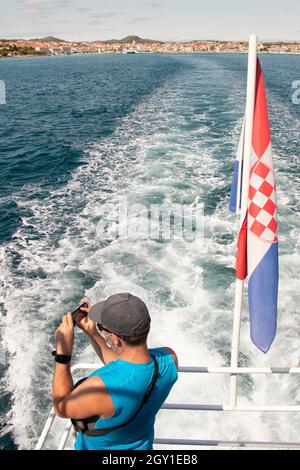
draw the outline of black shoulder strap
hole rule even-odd
[[[121,428],[128,425],[132,423],[141,410],[143,406],[147,403],[153,391],[157,381],[159,374],[157,359],[154,355],[151,355],[153,359],[154,363],[154,373],[150,384],[145,394],[139,407],[133,416],[129,420],[124,423],[110,428],[96,429],[87,430],[84,434],[87,436],[99,436],[104,435]]]

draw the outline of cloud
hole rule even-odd
[[[114,32],[119,30],[116,29],[98,29],[93,31],[108,32]]]
[[[39,11],[42,12],[53,10],[55,8],[62,8],[70,6],[71,2],[71,0],[21,0],[19,1],[23,4],[23,8],[20,8],[20,12],[21,11],[25,13],[30,14],[30,12],[35,16],[37,16]]]
[[[92,12],[93,10],[92,8],[84,7],[78,7],[76,8],[75,9],[75,10],[83,13],[88,12]]]
[[[104,22],[105,21],[103,20],[116,18],[122,15],[123,15],[123,13],[109,12],[106,12],[102,13],[96,13],[89,15],[90,21],[89,20],[87,24],[92,25],[100,24]]]
[[[151,18],[141,17],[134,17],[136,18],[132,18],[126,23],[129,24],[136,24],[142,22],[149,21],[150,19]]]
[[[90,21],[86,24],[91,25],[96,25],[100,24],[104,23],[99,20],[95,19]]]
[[[28,16],[35,17],[46,18],[50,18],[49,15],[51,11],[55,8],[59,8],[64,7],[70,5],[70,0],[19,0],[24,6],[19,9],[22,13]]]
[[[21,0],[25,5],[37,7],[42,6],[46,6],[54,4],[61,4],[65,5],[65,4],[69,3],[69,0]]]
[[[21,8],[20,10],[22,13],[31,17],[49,18],[49,16],[43,11],[37,8],[31,7],[24,7],[26,8]]]
[[[93,18],[98,18],[102,19],[111,18],[115,18],[119,16],[123,15],[123,13],[109,12],[106,12],[102,13],[97,13],[93,14]]]

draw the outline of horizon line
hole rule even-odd
[[[114,37],[110,39],[96,39],[92,40],[84,39],[80,40],[74,39],[64,39],[61,37],[55,36],[51,34],[47,34],[49,35],[38,37],[32,37],[28,38],[24,37],[14,37],[0,36],[0,41],[7,40],[11,41],[14,40],[18,40],[31,41],[44,39],[49,38],[54,38],[66,42],[87,43],[102,42],[117,41],[121,41],[129,37],[134,37],[142,40],[149,41],[165,43],[179,43],[201,41],[226,42],[239,42],[243,43],[248,42],[248,39],[218,39],[214,38],[188,39],[170,39],[166,40],[160,39],[154,39],[142,37],[134,34],[131,34],[120,38]],[[294,42],[299,43],[300,39],[275,39],[267,38],[265,39],[258,39],[258,42],[262,43],[265,42],[280,42],[285,43]]]

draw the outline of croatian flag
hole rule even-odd
[[[243,223],[240,230],[238,240],[238,250],[236,264],[236,277],[241,280],[248,278],[248,290],[251,340],[263,353],[268,351],[275,337],[277,320],[278,274],[278,249],[275,184],[267,105],[264,84],[263,73],[258,59],[257,65],[254,115],[252,141],[252,146],[248,200],[248,206]],[[244,128],[243,126],[235,168],[229,208],[235,212],[239,212],[242,186]]]

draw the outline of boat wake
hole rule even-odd
[[[16,444],[23,449],[33,448],[51,405],[50,392],[53,366],[51,355],[54,331],[62,314],[71,309],[85,295],[92,303],[118,291],[129,291],[143,298],[148,305],[153,318],[150,346],[166,345],[175,348],[181,365],[223,366],[229,364],[234,296],[234,272],[236,220],[227,210],[234,154],[240,131],[244,101],[244,83],[238,72],[212,58],[182,58],[186,65],[134,109],[133,113],[122,119],[113,134],[89,146],[85,153],[85,163],[73,173],[67,185],[42,198],[36,185],[28,186],[14,195],[14,202],[25,209],[27,214],[10,242],[1,247],[1,302],[3,309],[1,323],[2,341],[5,353],[2,357],[6,370],[1,388],[11,395],[11,407],[6,422],[12,428]],[[281,279],[279,331],[273,347],[266,358],[250,344],[248,317],[244,314],[241,342],[241,366],[281,365],[295,365],[300,345],[296,327],[299,316],[297,305],[299,283],[296,279],[299,263],[299,221],[294,215],[294,198],[299,195],[299,185],[285,194],[280,188],[288,185],[288,171],[278,177],[279,213],[283,214],[285,225],[281,235]],[[147,206],[158,204],[191,204],[198,198],[204,205],[204,240],[171,239],[167,240],[116,238],[98,239],[97,231],[98,222],[109,221],[106,205],[116,203],[120,197],[126,197],[130,205],[141,203]],[[254,413],[250,419],[247,413],[238,413],[230,417],[225,413],[162,410],[157,421],[157,435],[161,437],[215,439],[265,439],[277,437],[292,440],[296,438],[296,417]],[[229,380],[218,377],[200,377],[183,373],[169,398],[171,402],[204,403],[228,403]],[[291,378],[272,377],[271,379],[240,378],[241,402],[298,404],[300,391]],[[77,331],[74,361],[95,362],[95,357],[84,336]]]

